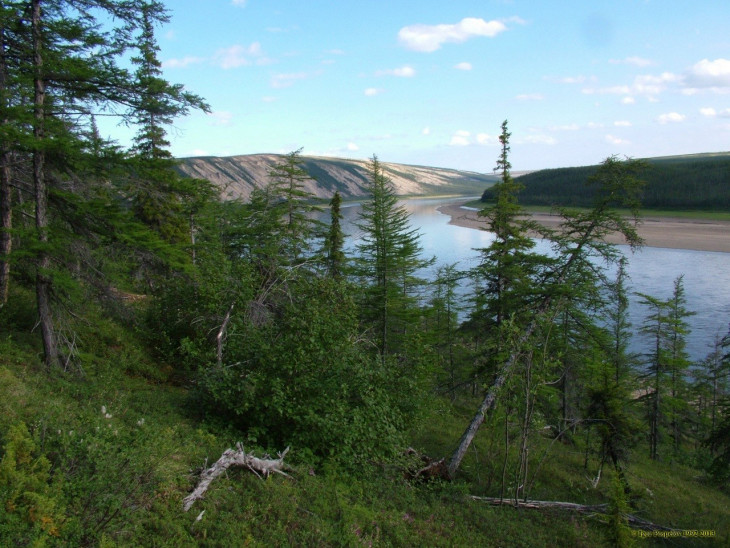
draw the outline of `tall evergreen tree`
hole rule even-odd
[[[374,154],[369,164],[370,178],[368,189],[369,199],[363,204],[356,227],[363,233],[361,242],[357,245],[356,274],[364,283],[362,306],[364,321],[373,329],[379,354],[383,357],[397,350],[409,326],[413,324],[413,315],[416,304],[415,289],[424,282],[417,275],[418,270],[432,262],[420,258],[421,248],[417,229],[411,228],[407,211],[400,205],[391,181],[385,174],[383,166]]]
[[[341,225],[342,216],[341,209],[341,196],[337,190],[330,202],[330,223],[326,238],[325,246],[327,271],[331,277],[338,279],[342,276],[345,266],[345,254],[343,249],[344,243],[344,236]]]
[[[286,155],[283,160],[272,167],[269,172],[269,192],[273,198],[280,217],[279,227],[283,257],[288,264],[297,264],[310,253],[313,237],[322,225],[312,214],[321,210],[311,202],[316,196],[305,188],[305,183],[313,180],[304,168],[304,162],[301,157],[301,148]]]

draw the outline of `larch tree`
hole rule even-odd
[[[355,275],[363,281],[362,311],[364,322],[374,330],[377,349],[382,358],[395,351],[401,346],[408,328],[412,323],[416,302],[415,289],[423,282],[417,275],[418,270],[432,262],[422,259],[418,231],[410,226],[409,213],[399,204],[392,182],[386,175],[378,158],[374,154],[369,165],[370,179],[368,188],[369,198],[363,205],[356,225],[363,235],[357,246],[358,255],[355,261]]]

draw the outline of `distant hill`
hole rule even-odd
[[[269,181],[269,169],[282,160],[283,156],[274,154],[255,154],[225,157],[194,157],[181,159],[177,168],[180,173],[189,177],[207,179],[221,189],[221,196],[226,199],[247,198],[254,188],[266,185]],[[472,195],[481,193],[485,187],[498,179],[494,175],[440,168],[406,165],[382,162],[385,172],[393,182],[398,195],[411,195],[420,196],[440,194]],[[308,191],[323,199],[330,199],[337,189],[344,198],[353,198],[365,195],[368,178],[367,161],[346,159],[303,156],[304,168],[315,179],[306,185]]]
[[[726,210],[730,208],[730,152],[710,153],[650,158],[646,159],[650,166],[641,177],[646,183],[642,200],[643,207],[658,209],[681,209]],[[590,206],[593,198],[592,190],[586,186],[586,181],[599,167],[590,166],[541,170],[526,174],[518,178],[524,187],[519,196],[520,203],[527,205],[568,206],[583,207]],[[488,188],[482,194],[482,201],[490,201],[493,192]]]

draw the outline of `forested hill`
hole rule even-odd
[[[177,168],[180,173],[189,177],[207,179],[220,189],[222,197],[228,199],[242,198],[247,199],[253,188],[265,186],[270,180],[269,172],[273,166],[282,160],[284,156],[273,154],[256,154],[225,157],[194,157],[181,159]],[[393,181],[397,195],[470,194],[480,194],[486,185],[496,180],[496,176],[451,169],[406,165],[382,162],[386,175]],[[364,196],[369,175],[366,160],[359,160],[302,156],[302,168],[314,179],[304,183],[305,189],[320,198],[330,199],[337,189],[344,198]]]
[[[730,152],[663,157],[646,159],[650,166],[641,176],[646,182],[641,205],[647,208],[674,209],[695,209],[714,210],[730,208]],[[577,167],[541,170],[527,174],[518,179],[525,186],[518,197],[523,205],[591,206],[593,195],[591,189],[586,184],[587,179],[596,172],[598,166]],[[491,189],[486,189],[481,200],[486,201],[491,198]]]

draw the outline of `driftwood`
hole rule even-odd
[[[516,501],[513,499],[494,497],[488,497],[470,496],[471,499],[477,501],[499,506],[510,506],[518,508],[533,509],[548,509],[552,508],[557,509],[574,511],[583,514],[604,514],[608,512],[609,508],[609,504],[585,505],[567,502],[551,501]],[[624,517],[628,525],[638,529],[649,531],[678,531],[678,530],[653,523],[638,517],[631,514],[625,514]]]
[[[225,472],[230,466],[240,466],[248,469],[259,477],[266,477],[273,473],[277,473],[289,477],[283,470],[286,466],[283,460],[288,451],[289,447],[279,454],[279,459],[270,459],[267,454],[262,458],[255,457],[250,453],[246,453],[240,441],[236,446],[236,450],[230,449],[225,450],[222,455],[212,466],[201,473],[199,482],[193,492],[183,500],[183,510],[188,511],[196,501],[202,498],[213,480]]]

